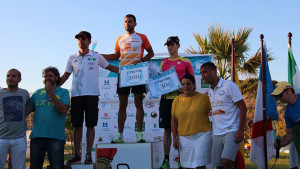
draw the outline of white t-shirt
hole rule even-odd
[[[73,72],[72,91],[71,93],[72,97],[79,96],[89,95],[98,96],[100,95],[99,84],[99,66],[103,68],[106,68],[109,64],[104,58],[103,56],[90,50],[89,53],[84,56],[81,56],[79,52],[76,54],[70,56],[67,63],[66,69],[65,71],[69,73]]]
[[[214,88],[216,89],[209,88],[209,90],[208,95],[211,103],[212,111],[212,117],[213,135],[221,135],[238,130],[240,119],[240,110],[235,103],[243,99],[243,97],[238,87],[234,82],[225,80],[221,78],[220,79],[218,83],[218,85]]]

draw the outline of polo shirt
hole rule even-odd
[[[89,51],[85,56],[81,56],[79,52],[76,54],[70,56],[68,60],[65,72],[72,73],[73,73],[72,89],[71,93],[72,97],[89,95],[95,96],[99,96],[100,95],[99,84],[99,66],[105,69],[109,64],[105,58],[101,55],[90,50]]]
[[[236,104],[236,102],[237,102],[243,99],[243,97],[238,87],[234,82],[225,80],[221,78],[220,79],[218,83],[218,85],[214,88],[216,89],[209,88],[208,95],[211,103],[212,111],[212,117],[213,135],[221,135],[238,130],[240,119],[240,111]]]

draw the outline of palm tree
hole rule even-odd
[[[197,42],[199,46],[196,48],[191,47],[191,48],[184,50],[188,53],[197,54],[195,53],[202,54],[210,54],[208,53],[214,54],[220,77],[227,79],[232,75],[230,75],[231,67],[231,39],[234,38],[235,40],[235,50],[237,70],[239,72],[246,75],[255,76],[257,73],[257,69],[260,65],[260,55],[259,51],[248,60],[246,56],[249,49],[248,43],[246,42],[249,36],[253,29],[254,28],[241,27],[237,32],[233,31],[225,30],[219,25],[213,25],[208,28],[208,35],[200,35],[196,33],[192,33]],[[273,59],[272,57],[269,57],[269,61]]]

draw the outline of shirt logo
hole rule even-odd
[[[222,91],[219,91],[219,95],[221,96],[225,95],[225,91],[224,90],[220,90]]]

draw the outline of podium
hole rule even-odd
[[[108,168],[110,167],[114,169],[143,169],[152,169],[159,168],[164,158],[163,145],[163,141],[158,142],[138,143],[130,143],[112,144],[110,143],[96,144],[96,148],[95,163],[96,169]]]

